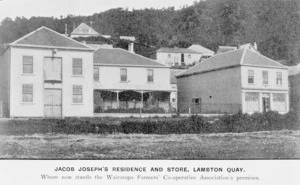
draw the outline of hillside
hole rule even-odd
[[[122,8],[112,9],[89,16],[70,16],[57,18],[51,17],[32,17],[29,19],[22,17],[18,17],[14,20],[7,18],[1,22],[0,29],[0,43],[9,43],[34,30],[41,26],[46,26],[61,33],[65,33],[65,24],[67,24],[68,30],[68,34],[72,33],[73,28],[83,22],[90,24],[91,22],[94,29],[100,33],[114,36],[116,38],[120,35],[135,36],[137,40],[135,47],[135,51],[140,54],[147,56],[156,49],[163,46],[170,46],[187,47],[193,43],[197,43],[215,51],[219,45],[234,45],[257,41],[258,46],[258,50],[263,54],[275,60],[285,60],[290,65],[299,63],[300,55],[300,24],[299,17],[300,13],[299,0],[209,0],[195,2],[194,5],[177,10],[172,7],[161,9],[152,9],[134,10],[130,11]],[[109,41],[118,47],[125,47],[124,41],[116,40]]]

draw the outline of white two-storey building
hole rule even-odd
[[[45,27],[41,27],[25,36],[12,43],[7,45],[0,59],[0,98],[2,114],[5,117],[58,117],[81,116],[93,116],[93,49]]]
[[[197,64],[206,59],[210,57],[214,54],[214,52],[202,46],[198,45],[193,45],[188,48],[161,48],[151,55],[151,58],[156,60],[161,63],[168,66],[186,66],[193,65]]]
[[[177,91],[176,87],[172,88],[170,81],[170,68],[155,61],[150,59],[119,48],[112,49],[99,49],[94,52],[94,95],[95,111],[96,113],[109,112],[138,112],[142,111],[147,113],[160,113],[171,112],[174,108],[170,102],[171,98],[170,94]]]
[[[281,64],[264,56],[253,50],[245,48],[235,50],[215,55],[195,66],[190,68],[177,76],[178,96],[178,107],[180,112],[191,112],[198,113],[221,112],[234,113],[241,111],[244,113],[265,112],[270,110],[282,113],[287,113],[289,109],[288,68]]]

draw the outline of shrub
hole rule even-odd
[[[214,133],[231,132],[246,132],[272,130],[291,129],[299,129],[299,125],[298,118],[295,112],[291,112],[284,115],[272,111],[265,113],[255,113],[251,115],[239,113],[232,115],[225,115],[217,117],[209,118],[201,116],[193,115],[187,118],[183,117],[159,118],[107,118],[75,118],[53,119],[39,119],[17,120],[10,120],[0,123],[0,134],[16,135],[40,133],[47,133],[51,132],[56,133],[74,134],[89,133],[99,133],[103,134],[110,133],[123,133],[164,134]]]

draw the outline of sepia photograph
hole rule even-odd
[[[245,166],[226,167],[216,166],[217,162],[244,161],[245,163],[263,161],[278,163],[286,161],[286,167],[292,161],[299,165],[300,152],[300,0],[137,0],[133,1],[119,0],[108,1],[104,0],[0,0],[0,163],[26,163],[70,162],[70,167],[60,166],[51,167],[52,172],[99,171],[103,173],[142,172],[164,173],[173,172],[192,175],[197,172],[224,173],[245,173]],[[108,166],[97,167],[71,167],[75,161],[102,162]],[[179,182],[178,178],[161,175],[150,178],[136,175],[133,179],[138,180],[172,180]],[[144,168],[134,167],[140,160],[146,163],[161,164],[161,167],[148,165]],[[196,167],[191,164],[213,161],[213,166]],[[188,166],[177,167],[163,166],[173,161],[174,165],[181,161]],[[119,167],[113,166],[119,160],[133,165]],[[184,183],[198,179],[198,176],[187,176]],[[243,180],[259,180],[260,178],[246,176]],[[225,176],[222,180],[239,179],[239,177]],[[38,175],[42,179],[52,179],[51,175]],[[1,164],[0,181],[5,170]],[[130,178],[123,178],[129,182]],[[5,181],[9,185],[14,183]]]

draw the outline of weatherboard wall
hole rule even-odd
[[[0,105],[1,112],[0,113],[0,117],[9,117],[10,113],[10,101],[9,103],[10,97],[10,88],[9,84],[10,78],[9,80],[10,72],[10,62],[11,54],[11,50],[10,48],[6,50],[6,52],[1,56],[0,57],[0,102],[2,102]]]
[[[164,85],[162,86],[170,85],[170,70],[169,68],[165,68],[145,67],[118,66],[113,66],[95,65],[94,69],[95,68],[99,68],[99,81],[100,83],[111,84],[118,84],[120,83],[125,84],[142,85],[147,84]],[[147,71],[148,69],[152,69],[154,74],[154,81],[149,83],[147,81]],[[127,69],[127,81],[125,82],[121,82],[121,69]]]
[[[158,52],[157,51],[156,56],[157,61],[165,65],[169,66],[173,66],[177,63],[179,65],[181,65],[181,54],[184,54],[184,61],[185,65],[191,65],[194,63],[198,63],[202,55],[203,54],[191,53],[172,53]],[[170,58],[169,56],[170,53]],[[190,54],[190,59],[189,57]]]
[[[62,116],[93,116],[93,53],[94,52],[86,51],[58,50],[54,57],[62,57],[62,83],[51,86],[46,86],[44,83],[44,78],[43,61],[44,57],[52,57],[52,49],[22,48],[14,48],[13,46],[11,53],[11,61],[10,89],[11,87],[10,96],[10,117],[44,117],[44,88],[58,88],[62,90]],[[27,103],[22,103],[22,84],[33,84],[33,102]],[[77,104],[72,103],[72,91],[73,85],[83,85],[83,103]],[[33,74],[22,74],[22,56],[33,56]],[[83,75],[77,76],[72,75],[72,58],[82,58],[83,64]]]
[[[178,108],[180,113],[216,113],[220,112],[235,113],[242,109],[241,94],[241,67],[235,67],[226,69],[193,75],[177,78],[178,96]],[[193,101],[194,98],[199,98],[200,100],[199,105],[195,105]]]

